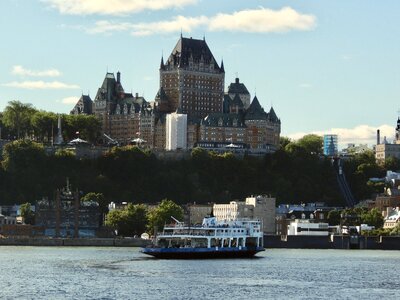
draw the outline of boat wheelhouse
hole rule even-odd
[[[225,258],[248,257],[254,256],[257,252],[264,251],[263,244],[263,235],[261,222],[257,220],[250,220],[246,219],[229,221],[218,221],[214,217],[210,218],[204,218],[202,226],[188,226],[176,220],[176,223],[172,225],[166,225],[163,232],[157,235],[155,239],[154,245],[142,249],[143,253],[159,258]]]

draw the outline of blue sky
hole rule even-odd
[[[400,106],[400,2],[396,0],[383,2],[363,0],[315,1],[148,0],[0,0],[0,110],[4,109],[8,101],[17,99],[25,103],[31,103],[37,108],[67,114],[82,93],[89,93],[93,99],[107,71],[122,73],[122,82],[125,90],[142,95],[149,101],[153,100],[159,86],[159,66],[161,55],[168,56],[179,38],[181,29],[184,37],[205,38],[217,61],[224,60],[226,87],[238,75],[253,97],[255,93],[266,110],[272,105],[282,122],[282,135],[298,138],[307,133],[338,133],[340,142],[374,143],[377,128],[391,140],[394,135],[394,128]]]

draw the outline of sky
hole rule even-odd
[[[272,105],[282,123],[282,135],[295,139],[310,133],[322,134],[337,133],[342,147],[348,143],[374,143],[377,128],[391,142],[400,108],[400,1],[344,0],[333,1],[315,0],[294,1],[173,0],[0,0],[0,112],[13,100],[30,103],[36,108],[61,113],[68,113],[82,94],[89,94],[93,99],[107,72],[121,72],[122,85],[127,92],[139,93],[149,101],[153,101],[159,87],[159,66],[161,57],[167,58],[181,35],[200,39],[204,37],[217,61],[224,60],[226,88],[238,76],[250,91],[252,99],[255,94],[267,112]]]

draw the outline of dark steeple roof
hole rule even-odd
[[[223,60],[221,60],[221,69],[220,67],[221,71],[221,72],[225,73]]]
[[[163,61],[163,56],[162,56],[160,65],[160,69],[163,70],[165,69],[164,60]]]
[[[228,93],[231,94],[249,94],[249,92],[244,84],[239,82],[239,78],[236,78],[235,81],[235,83],[231,83],[228,88]]]
[[[275,112],[272,106],[268,114],[268,119],[271,121],[277,123],[275,122],[280,122],[280,121]]]
[[[160,88],[157,93],[155,99],[157,101],[168,101],[167,96],[163,87],[160,87]]]
[[[243,106],[244,106],[242,101],[239,95],[237,94],[236,94],[231,103],[231,106],[238,106],[239,108],[243,108]]]
[[[222,71],[216,62],[205,40],[201,40],[189,38],[185,38],[181,37],[178,41],[176,45],[171,54],[166,62],[166,65],[171,65],[175,67],[179,67],[184,68],[189,66],[189,60],[191,60],[195,63],[203,62],[204,64],[213,63],[214,65],[214,69]]]
[[[248,120],[267,120],[267,114],[261,106],[256,96],[255,96],[252,102],[249,107],[246,111],[245,119]]]

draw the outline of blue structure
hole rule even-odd
[[[323,151],[324,155],[329,156],[337,156],[338,154],[338,136],[336,135],[331,134],[327,135],[324,135],[323,142]]]

